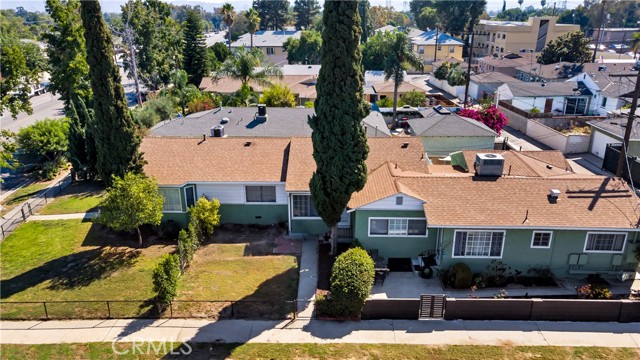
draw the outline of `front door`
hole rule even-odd
[[[551,98],[547,98],[545,102],[544,113],[549,113],[552,111],[553,99]]]

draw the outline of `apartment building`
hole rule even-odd
[[[495,54],[517,53],[525,51],[538,52],[542,50],[548,42],[560,36],[572,31],[580,30],[579,25],[565,24],[556,24],[556,17],[550,16],[544,16],[540,17],[530,17],[527,22],[503,21],[481,20],[479,24],[475,26],[474,47],[474,56],[483,56]]]

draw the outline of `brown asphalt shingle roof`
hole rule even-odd
[[[385,163],[390,162],[397,165],[403,171],[418,173],[428,173],[428,168],[424,156],[424,152],[420,138],[368,138],[367,141],[370,149],[368,158],[366,162],[369,174]],[[291,138],[291,150],[289,159],[288,174],[285,191],[296,191],[305,192],[309,191],[309,182],[316,168],[315,162],[313,158],[313,151],[311,138]],[[405,142],[409,145],[405,148],[402,147]]]
[[[188,182],[284,182],[286,178],[286,167],[289,150],[290,139],[286,138],[208,138],[203,143],[202,138],[192,138],[148,137],[143,140],[140,149],[147,163],[144,167],[144,172],[151,177],[155,177],[160,185],[179,185]],[[249,141],[251,146],[245,146]]]
[[[427,199],[424,208],[431,226],[458,226],[523,227],[588,228],[635,228],[640,214],[637,210],[638,199],[624,181],[598,176],[583,178],[501,178],[495,180],[484,180],[474,177],[430,177],[421,178],[408,178],[399,180]],[[554,205],[547,198],[550,189],[557,189],[562,192]]]
[[[540,151],[525,151],[475,150],[463,150],[463,154],[466,164],[467,170],[472,173],[475,171],[473,166],[477,153],[494,153],[502,155],[505,160],[503,171],[503,175],[526,177],[547,177],[573,175],[574,174],[570,165],[564,156],[561,151],[554,150]],[[548,164],[552,168],[547,168]]]

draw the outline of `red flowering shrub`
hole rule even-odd
[[[508,118],[496,107],[493,105],[482,110],[468,109],[462,109],[458,114],[458,115],[476,120],[486,125],[500,135],[501,131],[508,123]]]

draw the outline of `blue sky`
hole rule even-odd
[[[0,8],[5,9],[21,6],[30,11],[44,11],[44,0],[0,0]],[[212,8],[217,5],[219,6],[226,1],[214,0],[200,0],[196,1],[178,0],[169,0],[168,2],[179,4],[188,4],[192,5],[199,4],[207,8]],[[114,12],[119,11],[121,5],[125,3],[125,0],[100,0],[103,10],[109,12]],[[409,1],[397,0],[370,0],[372,5],[385,5],[389,3],[397,9],[404,9],[405,3],[408,10]],[[251,6],[252,0],[230,0],[238,10],[244,10]],[[498,10],[502,8],[503,0],[488,0],[488,10]],[[524,0],[523,7],[531,5],[537,8],[540,7],[540,0]],[[573,8],[582,3],[582,0],[567,0],[567,8]],[[507,0],[507,8],[512,8],[518,6],[517,0]],[[547,0],[548,6],[553,6],[554,0]],[[558,8],[563,0],[556,0]],[[294,0],[289,0],[292,5]]]

